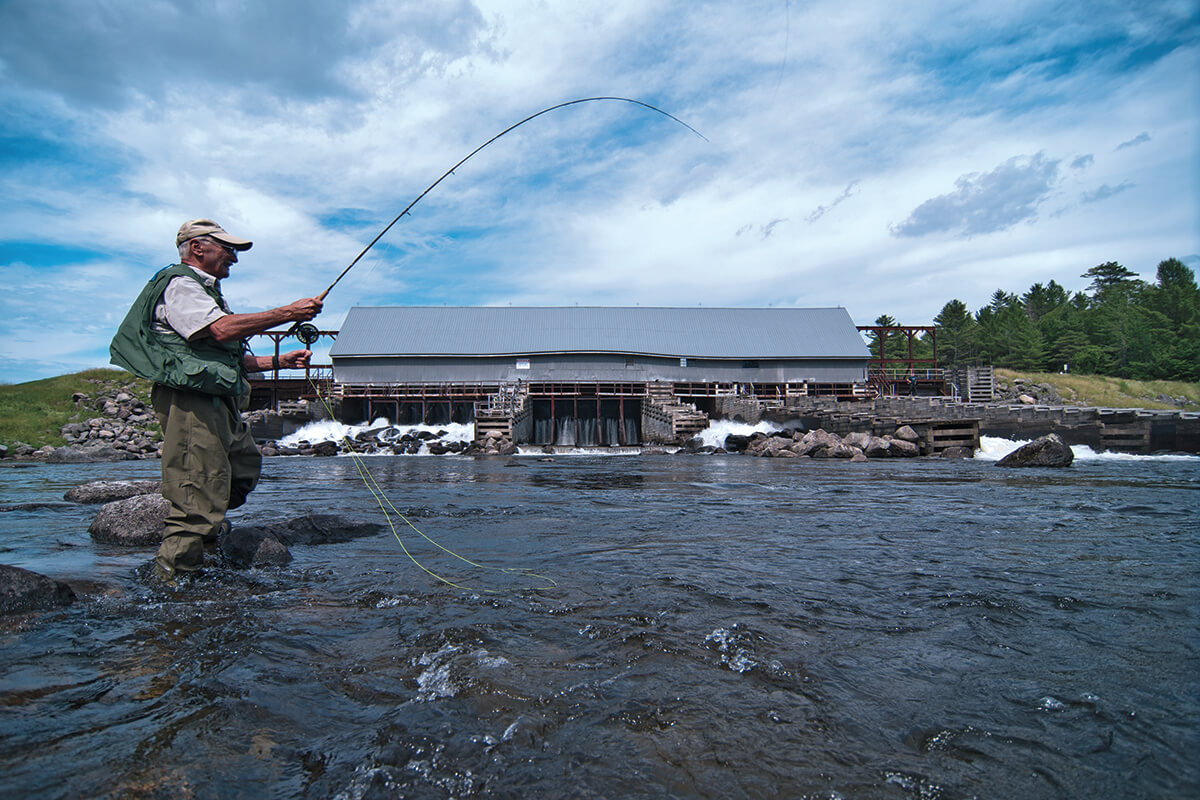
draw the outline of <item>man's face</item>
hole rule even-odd
[[[199,239],[191,241],[191,254],[196,258],[198,267],[203,271],[219,279],[228,278],[230,265],[238,262],[237,251],[228,245],[224,245],[213,240]]]

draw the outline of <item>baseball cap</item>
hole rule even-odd
[[[239,251],[249,250],[252,246],[252,241],[237,237],[228,233],[212,219],[196,219],[184,223],[177,232],[176,243],[177,247],[189,240],[201,236],[208,236],[230,246]]]

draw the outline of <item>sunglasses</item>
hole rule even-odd
[[[231,257],[236,258],[237,251],[234,247],[212,240],[212,243],[218,247],[223,250]]]

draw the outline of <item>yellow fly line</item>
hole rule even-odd
[[[354,450],[352,443],[344,433],[342,439],[360,477],[378,505],[394,537],[409,560],[421,570],[442,583],[461,590],[500,595],[504,590],[485,588],[481,589],[461,584],[436,573],[423,564],[406,546],[394,521],[393,515],[428,543],[456,559],[477,569],[544,580],[544,585],[515,587],[507,591],[522,589],[545,589],[558,586],[554,579],[525,568],[513,568],[491,567],[471,560],[444,546],[424,533],[396,508],[367,467],[363,458]],[[331,419],[336,419],[332,409],[310,377],[309,383]]]

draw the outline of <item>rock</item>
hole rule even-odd
[[[844,446],[840,438],[822,429],[806,432],[799,442],[793,443],[789,449],[798,455],[806,455],[816,458],[837,457],[832,454]],[[843,457],[852,457],[852,452],[846,452]]]
[[[898,454],[894,454],[891,447],[892,441],[885,438],[873,437],[864,450],[864,454],[869,458],[887,458]]]
[[[37,573],[17,567],[6,565],[0,565],[0,614],[4,615],[47,610],[67,606],[75,600],[75,594],[66,584]]]
[[[974,452],[973,448],[961,446],[952,446],[942,450],[940,454],[942,458],[954,459],[969,458],[974,458]]]
[[[750,436],[734,434],[729,434],[726,438],[723,444],[725,450],[729,452],[741,452],[745,451],[751,440]]]
[[[321,457],[329,457],[337,455],[340,448],[338,443],[334,441],[324,441],[317,443],[311,447],[311,455]]]
[[[809,454],[812,458],[840,458],[849,459],[861,451],[839,441],[834,445],[817,449]]]
[[[86,504],[105,503],[123,499],[143,494],[156,494],[160,492],[160,481],[97,481],[84,484],[74,487],[65,493],[64,499],[73,502]]]
[[[139,547],[156,545],[160,542],[165,518],[169,504],[160,494],[143,494],[107,503],[102,506],[88,529],[89,533],[96,542],[129,547]]]
[[[894,432],[893,438],[907,442],[916,443],[920,441],[920,437],[912,427],[907,425],[903,425]]]
[[[382,524],[355,521],[339,515],[329,514],[305,514],[278,525],[269,526],[270,532],[282,543],[289,546],[300,544],[319,544],[349,541],[353,539],[380,534],[385,529]]]
[[[902,457],[906,458],[919,456],[920,452],[918,445],[912,442],[897,438],[895,438],[889,441],[889,451],[893,457]]]
[[[5,458],[8,454],[8,447],[0,444],[0,459]]]
[[[93,463],[98,460],[84,453],[80,450],[70,447],[61,447],[52,449],[45,457],[48,463],[68,464],[87,463]]]
[[[235,526],[221,537],[219,544],[222,554],[233,567],[241,568],[284,565],[293,560],[290,552],[267,526]]]
[[[874,437],[870,433],[862,432],[851,432],[842,437],[842,443],[865,451]]]
[[[1017,398],[1018,402],[1025,405],[1033,405],[1037,402],[1034,397],[1027,394],[1020,394]]]
[[[864,462],[869,460],[865,454],[861,451],[856,451],[850,460],[855,463]]]
[[[1016,467],[1044,466],[1049,467],[1067,467],[1073,462],[1073,453],[1058,434],[1052,433],[1041,437],[1017,449],[997,462],[997,466]]]

